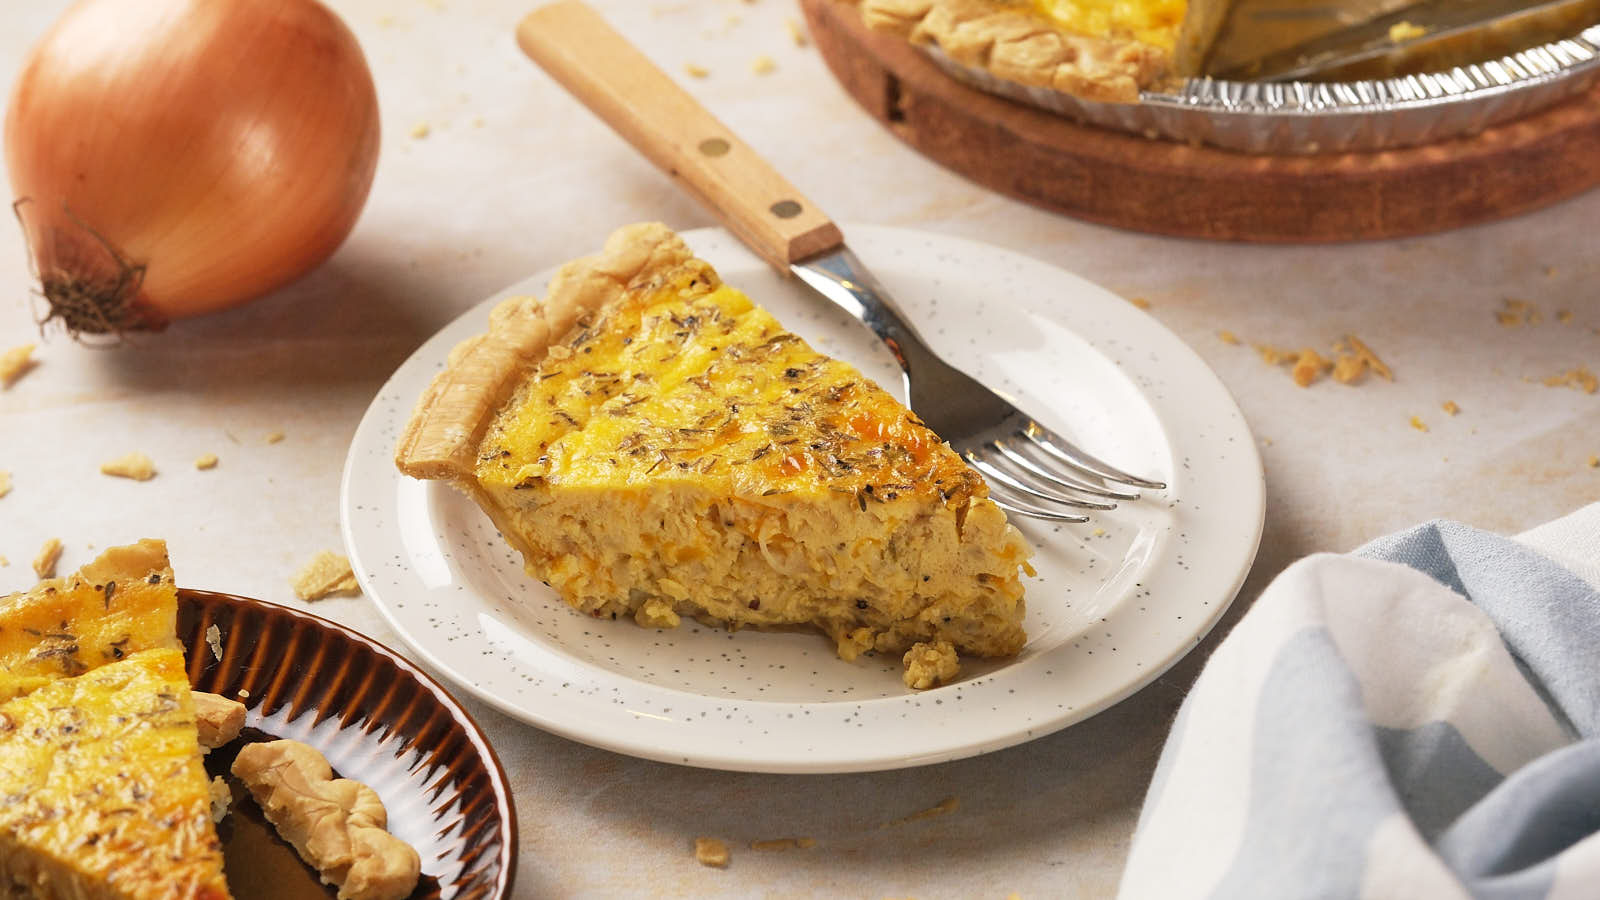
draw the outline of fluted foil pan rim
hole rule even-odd
[[[1588,89],[1600,75],[1600,27],[1597,23],[1573,36],[1496,59],[1439,72],[1388,79],[1341,82],[1242,82],[1203,78],[1189,79],[1175,92],[1145,91],[1136,104],[1089,101],[1053,89],[1021,85],[955,61],[934,45],[921,48],[943,71],[973,87],[1078,120],[1141,135],[1255,153],[1301,154],[1385,150],[1463,137],[1542,109]]]

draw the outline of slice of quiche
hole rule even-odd
[[[641,224],[617,230],[601,254],[569,263],[552,279],[546,299],[510,298],[492,311],[488,332],[460,344],[423,396],[396,450],[398,468],[415,477],[449,481],[469,493],[525,559],[526,569],[583,613],[655,627],[675,627],[683,616],[731,627],[813,626],[831,637],[846,660],[866,650],[902,654],[917,645],[985,657],[1014,655],[1024,643],[1021,571],[1027,570],[1028,546],[993,502],[982,479],[912,413],[850,366],[820,354],[733,288],[662,224]]]
[[[132,545],[110,548],[98,558],[70,576],[41,582],[29,591],[0,598],[0,702],[24,694],[51,680],[79,675],[143,649],[181,647],[175,633],[178,599],[164,541],[144,540]]]
[[[222,873],[222,850],[211,820],[211,795],[197,741],[194,713],[182,652],[167,648],[137,652],[76,677],[54,679],[0,706],[0,884],[0,895],[54,900],[219,899],[230,897]]]
[[[0,798],[0,898],[226,898],[220,845],[211,822],[211,791],[201,760],[195,709],[176,631],[177,596],[164,542],[150,540],[111,549],[76,573],[0,599]]]

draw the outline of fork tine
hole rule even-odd
[[[968,463],[977,469],[989,479],[1000,483],[1024,495],[1078,508],[1102,510],[1116,509],[1116,504],[1073,497],[1043,491],[1029,485],[999,468],[970,450],[963,454]]]
[[[1107,480],[1155,490],[1166,489],[1166,483],[1142,478],[1122,471],[1081,450],[1030,419],[1021,433],[1044,451],[1062,462]]]
[[[1076,479],[1060,473],[1051,471],[1023,455],[1003,441],[991,441],[989,445],[1012,463],[1036,477],[1059,486],[1095,496],[1131,501],[1140,498],[1137,493],[1117,490]]]
[[[991,489],[991,499],[1000,507],[1010,513],[1040,519],[1070,523],[1086,523],[1090,518],[1086,515],[1065,513],[1047,510],[1025,504]]]

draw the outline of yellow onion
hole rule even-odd
[[[282,286],[324,261],[351,231],[371,187],[379,146],[377,99],[371,76],[355,38],[335,14],[312,0],[84,0],[71,8],[31,52],[12,91],[5,123],[6,160],[23,232],[52,318],[61,318],[72,332],[111,333],[162,327],[169,320],[231,307]]]

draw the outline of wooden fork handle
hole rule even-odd
[[[838,246],[844,241],[836,225],[742,141],[637,50],[581,0],[561,0],[530,12],[517,27],[518,42],[525,53],[657,166],[713,211],[738,237],[786,276],[790,263]]]

